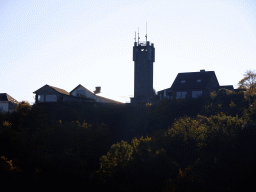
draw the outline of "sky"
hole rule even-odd
[[[7,93],[18,101],[27,101],[33,105],[35,98],[33,92],[47,84],[63,89],[69,92],[80,84],[93,92],[97,86],[101,86],[101,96],[126,103],[129,103],[134,93],[134,63],[132,59],[132,50],[134,43],[135,32],[140,35],[140,42],[145,40],[147,22],[147,40],[154,44],[155,50],[154,75],[154,90],[159,91],[170,87],[178,73],[185,72],[198,72],[202,69],[215,72],[220,85],[233,85],[236,89],[246,70],[254,70],[256,65],[256,0],[248,0],[136,0],[73,0],[0,0],[0,93]]]

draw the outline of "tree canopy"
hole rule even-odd
[[[256,91],[256,72],[253,70],[247,70],[244,75],[244,78],[239,81],[238,83],[239,87],[237,88],[242,89],[246,89],[247,91],[247,95],[250,96],[254,95]]]

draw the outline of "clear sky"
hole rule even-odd
[[[254,70],[256,65],[256,0],[150,0],[146,1],[140,0],[60,0],[0,0],[0,93],[7,93],[17,100],[22,101],[34,102],[35,91],[46,84],[61,88],[69,92],[79,84],[93,91],[96,86],[101,86],[102,96],[122,102],[129,102],[134,92],[134,64],[132,60],[132,49],[134,42],[135,31],[139,29],[141,41],[145,41],[146,27],[147,21],[147,29],[148,41],[154,43],[155,51],[154,76],[154,89],[158,91],[170,87],[179,72],[195,72],[204,69],[208,71],[215,71],[220,85],[232,85],[236,88],[239,80],[243,78],[244,72],[250,69]]]

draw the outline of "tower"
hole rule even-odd
[[[137,45],[136,38],[136,31],[135,34],[135,40],[133,48],[134,73],[134,96],[135,97],[131,98],[131,103],[143,103],[150,102],[152,99],[154,94],[153,85],[153,62],[155,62],[155,51],[154,44],[147,41],[147,34],[146,37],[146,42],[140,42],[139,39],[139,32],[138,35],[138,43]]]

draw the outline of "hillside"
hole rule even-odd
[[[255,120],[256,114],[256,97],[245,97],[243,92],[238,93],[221,89],[218,93],[212,93],[211,98],[205,99],[201,98],[189,100],[163,100],[153,105],[146,105],[83,103],[70,103],[64,102],[36,104],[32,106],[25,102],[20,103],[17,112],[4,114],[0,114],[0,154],[1,158],[0,169],[0,174],[4,176],[3,183],[14,183],[10,187],[19,186],[34,189],[34,187],[48,189],[49,187],[59,189],[99,189],[103,187],[115,191],[229,191],[241,186],[245,188],[252,185],[245,182],[254,174],[256,142]]]

